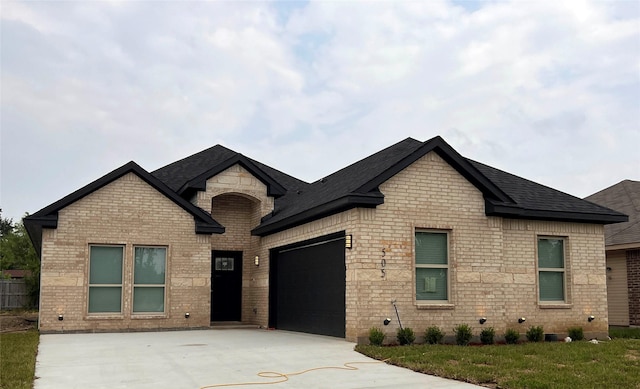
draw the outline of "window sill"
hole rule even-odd
[[[86,316],[85,315],[85,320],[123,320],[125,315],[121,314],[101,314],[93,313]]]
[[[573,308],[573,305],[568,303],[543,303],[539,302],[537,306],[541,309],[569,309]]]
[[[155,314],[149,313],[137,314],[133,313],[131,317],[132,320],[151,319],[166,319],[169,317],[164,313],[159,313]]]
[[[421,303],[417,303],[415,307],[419,310],[451,310],[455,308],[454,304],[446,303],[439,303],[429,304]]]

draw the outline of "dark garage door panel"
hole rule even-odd
[[[277,328],[281,329],[340,337],[345,337],[345,257],[344,238],[329,242],[279,253],[277,257]]]

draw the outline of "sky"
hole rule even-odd
[[[99,1],[0,2],[0,152],[0,206],[3,216],[19,221],[25,212],[33,213],[132,160],[149,172],[218,143],[310,183],[410,136],[422,142],[440,134],[461,155],[582,198],[625,179],[640,180],[640,1],[307,1],[303,2]]]

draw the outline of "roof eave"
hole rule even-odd
[[[404,158],[399,162],[377,176],[357,189],[356,192],[366,192],[376,189],[383,183],[427,154],[432,151],[436,153],[464,177],[481,191],[485,197],[488,197],[502,202],[515,203],[509,196],[473,166],[462,156],[439,136],[437,136],[425,142],[422,146]]]
[[[259,180],[267,187],[267,192],[268,196],[277,198],[286,194],[286,189],[246,157],[238,153],[237,155],[230,158],[185,183],[176,193],[184,197],[191,196],[195,191],[206,191],[206,181],[212,177],[237,164],[238,164],[247,170]]]
[[[572,222],[602,224],[610,224],[628,221],[628,216],[620,214],[603,214],[546,210],[527,209],[520,206],[508,204],[497,204],[485,198],[485,212],[487,216],[497,216],[520,219],[528,219]]]
[[[196,234],[210,233],[205,231],[211,231],[220,234],[224,232],[224,227],[217,222],[206,212],[181,197],[160,180],[135,163],[131,161],[85,186],[31,215],[25,218],[25,226],[37,252],[41,255],[42,228],[57,228],[58,216],[58,211],[94,192],[129,173],[133,173],[152,187],[172,201],[181,208],[192,215],[196,224]]]
[[[364,194],[360,193],[352,193],[332,201],[320,205],[278,221],[265,225],[259,226],[251,231],[252,235],[261,236],[266,236],[328,216],[357,207],[372,208],[384,203],[384,195],[378,191]]]

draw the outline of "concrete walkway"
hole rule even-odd
[[[405,369],[377,362],[354,351],[354,344],[335,338],[282,331],[269,331],[253,329],[233,329],[166,332],[82,334],[50,334],[41,336],[37,359],[35,389],[115,389],[119,388],[154,389],[199,389],[211,385],[259,382],[266,384],[239,387],[260,388],[425,388],[434,389],[443,388],[464,389],[479,388],[478,386],[421,374]],[[326,366],[344,367],[347,362],[360,362],[351,366],[358,370],[334,369],[313,370],[303,374],[277,378],[263,378],[256,375],[264,371],[290,373]],[[272,385],[267,383],[283,381],[286,377],[288,381]]]

